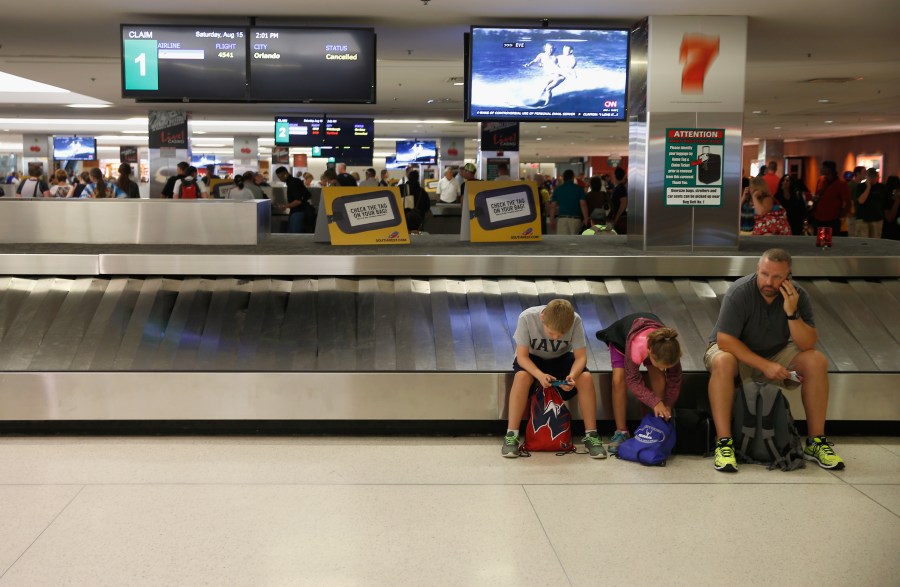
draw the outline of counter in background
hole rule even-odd
[[[267,200],[234,201],[226,200],[112,199],[32,199],[0,198],[0,243],[150,244],[217,245],[256,245],[271,235],[271,202]]]

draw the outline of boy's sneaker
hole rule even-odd
[[[582,441],[590,457],[596,459],[603,459],[607,458],[607,453],[602,444],[601,437],[595,432],[593,432],[583,437]]]
[[[520,443],[518,434],[508,433],[504,438],[504,442],[501,453],[503,457],[510,458],[517,458],[519,455]]]
[[[616,455],[617,453],[618,446],[623,442],[631,437],[630,433],[626,431],[622,431],[616,430],[612,436],[610,441],[608,444],[608,452],[612,455]]]
[[[714,468],[719,471],[726,472],[737,472],[737,464],[734,453],[732,438],[723,438],[718,441],[715,451]]]
[[[825,436],[817,436],[819,437],[808,438],[806,442],[807,443],[803,453],[804,459],[815,462],[822,468],[833,470],[839,470],[844,469],[845,465],[842,459],[832,449],[833,443],[829,442]]]

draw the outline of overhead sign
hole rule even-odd
[[[188,123],[190,115],[187,111],[167,110],[149,110],[148,115],[148,144],[150,148],[167,148],[185,149],[189,148],[188,141]]]
[[[400,192],[397,187],[325,187],[322,191],[331,243],[335,245],[383,245],[410,244],[409,235],[401,202]]]
[[[473,242],[506,242],[541,241],[539,203],[537,186],[534,182],[512,181],[483,181],[469,183],[466,192],[470,239]]]
[[[481,122],[481,140],[480,149],[483,151],[519,151],[519,122]]]
[[[725,129],[668,128],[666,132],[665,165],[664,181],[667,206],[722,206],[723,158],[725,138]]]

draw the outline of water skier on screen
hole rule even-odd
[[[564,45],[562,49],[562,54],[558,56],[554,55],[554,49],[552,43],[545,43],[542,52],[535,56],[533,60],[523,66],[527,68],[538,62],[543,70],[546,78],[545,85],[535,101],[526,101],[525,105],[531,107],[542,108],[548,105],[552,97],[552,91],[566,80],[569,76],[576,77],[575,67],[577,63],[572,46]]]

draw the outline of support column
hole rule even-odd
[[[780,139],[766,139],[760,141],[758,147],[758,160],[760,166],[765,165],[772,160],[779,164],[779,168],[776,173],[780,176],[787,173],[784,158],[784,141]]]
[[[166,110],[150,110],[148,114],[148,160],[150,179],[150,198],[161,198],[161,191],[169,177],[177,174],[177,164],[182,161],[190,162],[190,150],[188,124],[190,113],[186,111]]]
[[[635,25],[631,37],[631,76],[629,84],[629,172],[628,243],[641,249],[693,249],[699,247],[737,247],[738,237],[747,28],[747,17],[651,17]]]

